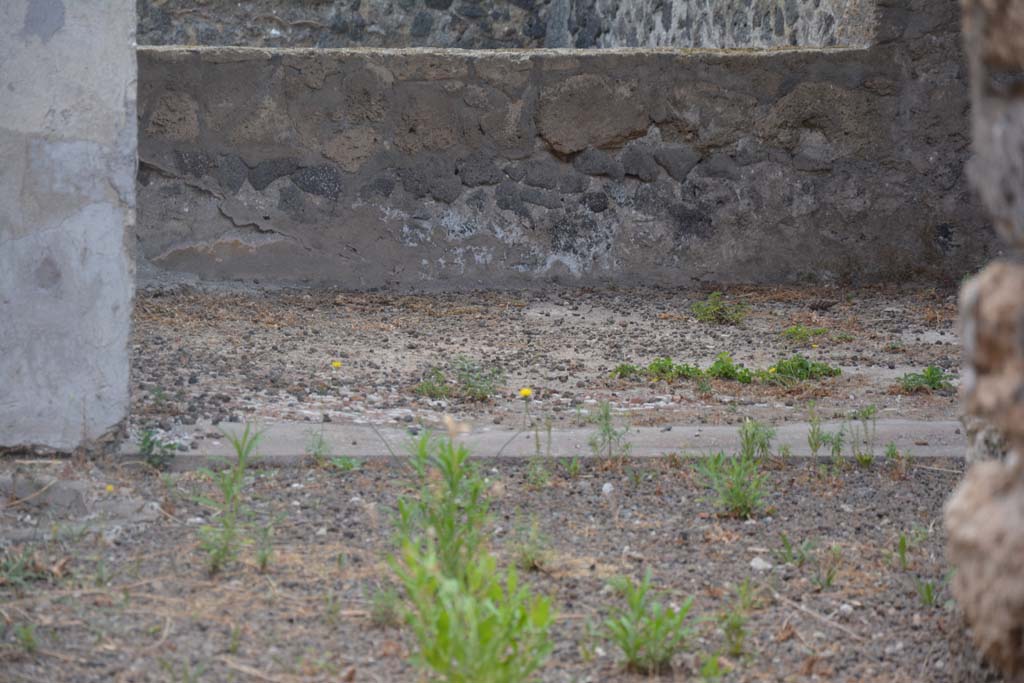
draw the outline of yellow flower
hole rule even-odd
[[[114,491],[114,486],[111,484],[107,484],[105,488],[106,492],[109,493],[113,493]]]
[[[342,362],[338,360],[335,360],[331,362],[331,367],[335,369],[338,369],[342,367]]]
[[[524,399],[528,399],[533,395],[533,391],[530,387],[524,387],[519,390],[519,396]]]
[[[768,371],[770,375],[771,374],[775,374],[777,372],[777,368],[775,367],[770,367]]]
[[[818,344],[813,344],[812,343],[811,348],[814,349],[818,348]]]

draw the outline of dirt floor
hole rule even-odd
[[[541,570],[524,573],[531,585],[554,598],[558,608],[554,654],[540,677],[546,681],[640,680],[620,667],[618,654],[597,627],[617,598],[603,587],[614,574],[637,577],[650,568],[656,585],[677,602],[693,595],[696,630],[668,680],[692,680],[696,655],[723,649],[725,638],[715,618],[735,604],[734,588],[748,578],[756,589],[740,651],[723,657],[730,681],[979,681],[964,674],[974,664],[961,651],[960,623],[949,604],[941,522],[942,503],[960,477],[962,461],[933,460],[911,467],[903,479],[889,466],[830,468],[805,459],[763,465],[768,473],[766,509],[751,522],[719,516],[687,460],[650,458],[618,468],[604,461],[586,459],[575,474],[563,459],[544,461],[542,476],[535,462],[482,461],[493,501],[491,546],[504,563],[517,561],[534,522],[539,530]],[[374,601],[375,593],[392,585],[385,559],[392,550],[392,522],[398,496],[409,494],[406,473],[397,463],[381,459],[355,464],[354,469],[277,468],[252,471],[245,496],[257,523],[278,519],[266,572],[258,571],[254,546],[217,578],[208,577],[196,530],[212,513],[195,498],[213,493],[211,483],[196,471],[157,476],[137,467],[106,464],[92,471],[93,496],[159,502],[160,518],[144,524],[125,524],[113,535],[82,519],[52,519],[30,502],[2,512],[5,527],[34,526],[38,537],[7,552],[31,552],[33,573],[23,585],[0,585],[0,614],[5,622],[0,648],[0,680],[9,681],[401,681],[418,679],[406,660],[413,642]],[[780,557],[782,533],[795,545],[813,543],[803,567]],[[31,649],[17,630],[24,624],[35,624]],[[898,551],[901,534],[908,542],[904,563]]]
[[[955,391],[907,395],[894,389],[901,376],[935,364],[956,376],[961,358],[955,328],[955,294],[947,290],[746,288],[727,291],[727,300],[747,306],[746,319],[738,326],[700,323],[689,309],[709,293],[695,290],[573,290],[409,296],[312,291],[200,290],[188,287],[161,287],[139,292],[133,348],[133,435],[154,427],[185,446],[205,437],[207,424],[225,421],[323,421],[439,425],[445,413],[471,424],[499,424],[512,431],[521,423],[523,408],[516,391],[525,386],[533,388],[532,410],[551,418],[555,428],[573,425],[600,401],[610,401],[618,414],[634,426],[682,424],[735,424],[748,417],[776,423],[808,419],[807,403],[814,400],[823,419],[840,418],[863,406],[876,405],[880,419],[957,419]],[[659,382],[610,378],[610,372],[622,362],[645,366],[659,356],[706,367],[723,351],[751,368],[764,368],[795,353],[842,368],[842,376],[785,388],[715,380],[704,393],[695,381]],[[415,394],[414,389],[433,367],[450,377],[460,355],[504,376],[491,400],[435,399]],[[793,324],[826,331],[803,342],[789,340],[781,333]]]
[[[162,287],[139,292],[134,343],[132,441],[148,428],[178,448],[174,471],[160,473],[140,464],[137,451],[92,463],[24,457],[0,460],[0,662],[0,681],[420,681],[408,660],[414,641],[395,621],[381,591],[395,587],[386,560],[393,550],[397,498],[411,493],[405,464],[388,457],[253,468],[246,479],[245,499],[254,528],[274,520],[272,540],[250,544],[220,576],[209,577],[197,530],[216,518],[206,497],[217,498],[211,478],[187,462],[222,422],[370,424],[411,431],[439,426],[447,414],[467,424],[515,432],[524,421],[520,387],[532,387],[531,417],[559,429],[588,428],[599,401],[611,401],[617,424],[648,426],[736,425],[749,416],[779,426],[807,421],[809,400],[826,420],[874,404],[881,419],[947,423],[958,415],[955,390],[908,394],[896,388],[901,375],[935,364],[955,375],[959,367],[954,296],[947,291],[736,289],[727,298],[748,305],[746,320],[738,327],[699,323],[689,309],[708,292],[555,290],[535,293],[411,296],[325,292]],[[611,576],[652,573],[656,587],[676,603],[693,595],[693,634],[665,680],[696,680],[699,656],[719,652],[727,681],[995,681],[979,670],[948,594],[941,509],[964,469],[960,454],[894,462],[769,457],[760,464],[767,476],[765,506],[751,521],[721,516],[690,460],[676,452],[618,462],[557,452],[531,458],[492,458],[476,452],[493,502],[488,542],[503,564],[517,561],[531,545],[541,568],[522,573],[536,590],[552,596],[558,610],[554,652],[539,677],[545,681],[642,680],[626,671],[599,625],[619,598],[605,587]],[[645,365],[660,355],[706,367],[721,351],[756,369],[797,352],[843,368],[839,377],[782,387],[722,380],[661,382],[608,377],[619,363]],[[492,399],[428,398],[414,389],[434,366],[450,376],[460,354],[504,374]],[[748,579],[755,595],[746,608],[742,644],[729,651],[719,617],[737,604],[736,587]],[[779,334],[794,323],[827,330],[804,343],[791,342]],[[783,535],[795,546],[808,543],[804,560],[782,557]],[[258,549],[273,550],[265,572],[258,568]],[[540,540],[527,543],[533,524]]]

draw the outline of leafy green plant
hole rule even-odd
[[[822,440],[825,445],[829,446],[831,455],[833,462],[837,462],[841,459],[842,453],[845,443],[845,425],[835,432],[822,434]]]
[[[563,465],[565,473],[569,478],[574,479],[579,477],[581,470],[581,463],[578,456],[575,456],[570,459],[563,459]]]
[[[636,365],[624,363],[616,366],[609,375],[613,378],[620,379],[629,379],[637,377],[642,373],[642,369]]]
[[[816,380],[841,375],[841,369],[823,362],[812,361],[798,353],[790,357],[778,360],[766,371],[758,372],[758,378],[766,383],[787,384],[801,381]]]
[[[487,367],[478,362],[463,356],[458,356],[453,362],[454,370],[459,387],[460,394],[469,400],[478,401],[484,401],[497,392],[499,385],[504,382],[504,374],[497,367]]]
[[[403,619],[401,598],[398,592],[393,588],[379,588],[371,595],[369,614],[371,624],[378,628],[396,627],[400,625]]]
[[[929,366],[919,373],[908,373],[903,375],[900,380],[900,386],[903,391],[910,393],[929,391],[935,391],[952,389],[951,376],[946,374],[944,370],[936,366]]]
[[[405,617],[419,649],[413,660],[423,669],[431,670],[441,679],[450,683],[517,683],[528,680],[543,665],[553,648],[549,632],[555,616],[548,598],[533,595],[527,586],[520,586],[514,567],[509,567],[504,577],[504,587],[500,581],[495,558],[487,552],[472,556],[465,562],[462,580],[453,578],[442,568],[442,563],[430,548],[406,541],[403,545],[400,560],[393,560],[392,565],[404,588],[410,607]]]
[[[713,388],[708,377],[702,375],[697,381],[696,393],[703,397],[710,396],[713,392]]]
[[[362,465],[361,461],[350,457],[340,456],[331,459],[329,463],[332,468],[343,473],[349,473],[358,470]]]
[[[782,336],[788,340],[801,344],[805,344],[811,341],[813,337],[824,335],[828,333],[827,328],[821,327],[808,327],[801,324],[797,324],[787,328],[782,332]]]
[[[643,674],[658,674],[670,668],[672,657],[680,651],[690,630],[684,625],[693,601],[692,597],[686,599],[678,609],[674,609],[663,602],[664,598],[651,591],[651,573],[648,569],[639,585],[625,577],[616,577],[608,583],[625,598],[626,606],[614,608],[604,624],[607,635],[622,651],[627,668]]]
[[[925,581],[921,580],[915,580],[915,585],[921,604],[926,607],[933,607],[937,601],[937,586],[935,582],[930,580]]]
[[[543,458],[534,456],[530,459],[528,463],[526,476],[528,485],[533,489],[541,489],[546,487],[550,482],[551,478],[551,474]]]
[[[27,548],[22,549],[12,548],[5,548],[0,551],[0,586],[11,586],[18,590],[22,589],[30,582],[48,579],[48,574],[37,560],[33,552]]]
[[[853,416],[856,420],[851,431],[851,445],[856,462],[863,467],[868,467],[873,463],[874,459],[877,432],[876,425],[878,409],[875,405],[869,405],[854,412]]]
[[[837,544],[833,544],[829,549],[825,550],[819,551],[815,564],[815,570],[810,579],[812,584],[819,591],[827,590],[833,586],[838,570],[842,562],[842,550]]]
[[[148,429],[143,432],[140,442],[139,449],[140,454],[148,465],[156,469],[161,470],[167,467],[173,459],[176,448],[175,444],[171,442],[165,441],[152,429]]]
[[[720,664],[718,653],[711,653],[709,654],[700,656],[699,661],[700,662],[698,671],[699,675],[703,681],[718,681],[726,672]]]
[[[550,552],[548,539],[540,530],[537,520],[532,519],[528,529],[520,528],[517,533],[517,539],[513,548],[513,553],[516,566],[525,571],[541,571],[549,560]]]
[[[722,613],[719,618],[725,642],[725,652],[734,657],[738,657],[744,653],[747,633],[746,629],[747,617],[743,611],[735,607]]]
[[[274,523],[269,523],[259,527],[256,532],[256,560],[258,569],[260,573],[266,573],[273,555],[273,541]]]
[[[780,548],[776,550],[774,554],[776,561],[782,564],[790,564],[800,568],[804,566],[814,548],[814,543],[810,540],[805,540],[798,545],[794,545],[784,532],[780,534]]]
[[[598,457],[605,457],[611,459],[623,459],[629,456],[631,446],[626,439],[629,430],[628,426],[620,429],[615,428],[610,402],[602,401],[591,421],[596,425],[596,432],[592,434],[588,442],[594,455]]]
[[[207,555],[209,574],[215,575],[236,558],[243,540],[243,517],[246,511],[243,501],[243,492],[247,467],[260,438],[260,433],[247,424],[240,436],[226,432],[226,437],[230,442],[236,454],[236,462],[219,472],[202,470],[203,474],[213,481],[220,494],[220,498],[199,497],[198,502],[215,510],[217,523],[204,525],[199,530],[200,547]]]
[[[911,453],[900,451],[893,441],[887,444],[885,452],[885,459],[892,469],[893,476],[897,478],[903,478],[907,476],[912,460]]]
[[[739,518],[750,518],[760,510],[763,505],[765,475],[760,473],[758,462],[755,458],[745,455],[726,457],[723,452],[707,456],[696,463],[696,473],[703,479],[703,483],[714,491],[716,495],[715,505],[724,513]]]
[[[812,402],[809,406],[809,423],[810,425],[807,438],[807,442],[810,449],[812,457],[817,458],[819,452],[826,442],[819,415],[815,409],[815,404]]]
[[[456,446],[450,439],[438,440],[426,432],[415,442],[410,463],[414,476],[413,485],[419,490],[416,499],[401,498],[398,502],[398,530],[403,542],[417,544],[421,547],[430,539],[438,562],[445,576],[457,579],[463,579],[468,566],[482,550],[485,540],[484,526],[488,518],[489,504],[485,496],[485,484],[476,467],[468,461],[469,452],[463,445]]]
[[[447,399],[451,394],[451,388],[443,371],[439,368],[435,367],[431,367],[426,372],[420,382],[413,387],[413,392],[417,395],[436,400]]]
[[[661,380],[670,382],[680,378],[693,379],[700,377],[703,374],[700,368],[687,364],[677,364],[669,358],[665,357],[656,359],[649,364],[647,368],[643,371],[646,376],[653,381]]]
[[[305,449],[307,455],[313,460],[316,465],[321,467],[326,464],[329,453],[329,445],[324,436],[322,430],[311,430],[307,436],[307,441]]]
[[[726,301],[722,293],[717,291],[712,293],[703,301],[694,302],[691,306],[691,312],[701,323],[728,325],[740,325],[745,318],[748,311],[747,305],[740,303],[733,303]]]
[[[750,384],[753,378],[753,372],[741,364],[734,363],[730,354],[724,352],[718,354],[715,360],[705,372],[707,376],[713,378],[737,381],[744,384]]]
[[[909,567],[909,543],[907,535],[902,532],[898,538],[896,552],[895,556],[902,571],[906,571]]]
[[[751,458],[756,457],[768,458],[771,454],[771,443],[775,436],[776,430],[763,423],[748,418],[744,421],[739,430],[740,440],[740,454]]]
[[[36,632],[35,625],[31,623],[18,623],[13,628],[13,632],[18,645],[29,655],[34,654],[38,651],[39,647],[38,637]]]

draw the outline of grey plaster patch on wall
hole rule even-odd
[[[65,25],[65,7],[62,0],[29,0],[22,29],[21,36],[25,38],[36,36],[45,44]]]

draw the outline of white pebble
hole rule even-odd
[[[614,490],[614,486],[609,482],[603,484],[601,491],[603,496],[608,496],[612,494]]]
[[[767,571],[772,569],[773,565],[759,556],[753,558],[750,562],[750,567],[757,571]]]

